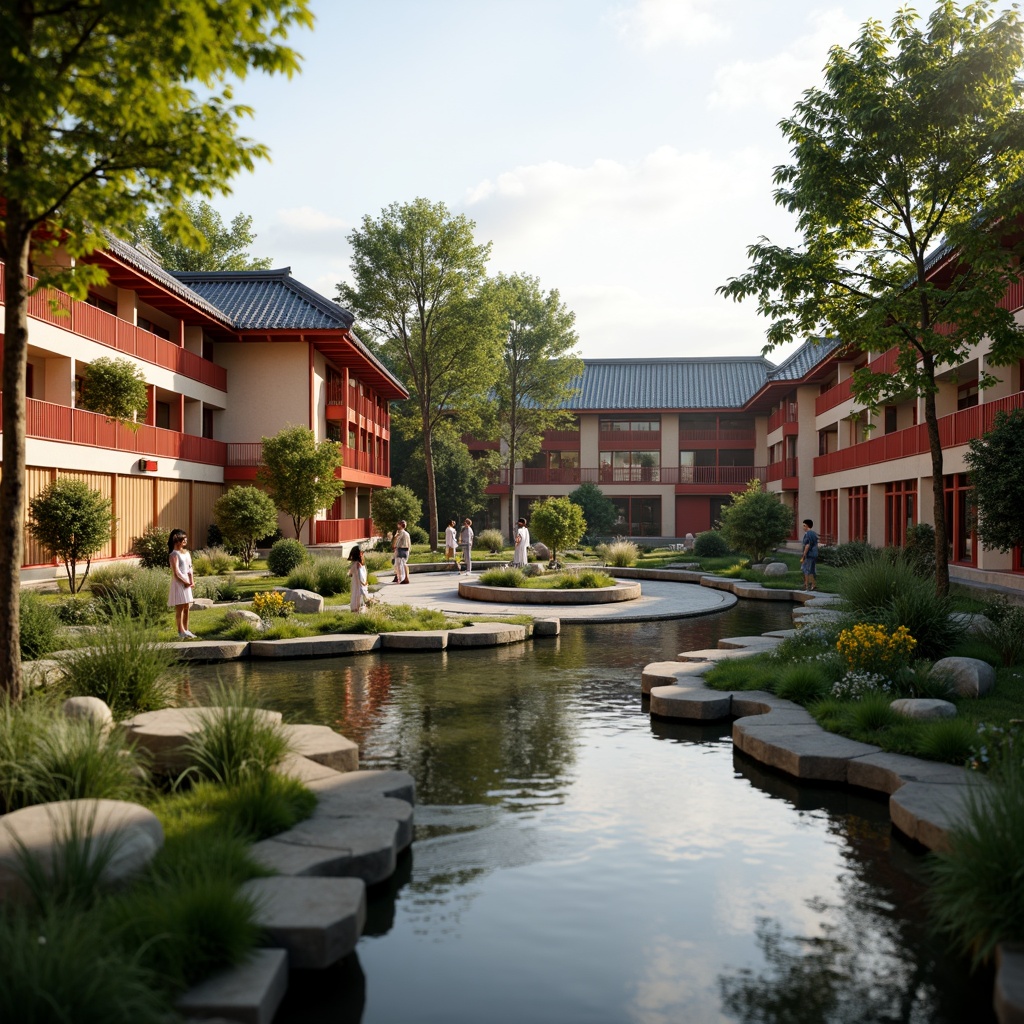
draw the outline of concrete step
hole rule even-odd
[[[178,998],[176,1006],[183,1014],[203,1018],[215,1018],[247,1024],[271,1024],[287,989],[288,979],[288,955],[283,949],[261,949],[254,952],[246,963],[218,973],[191,988]]]

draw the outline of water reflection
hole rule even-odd
[[[433,1022],[600,1024],[726,1021],[754,1023],[926,1021],[944,1024],[989,1020],[990,989],[930,944],[922,922],[918,859],[891,836],[884,803],[849,792],[796,785],[733,752],[728,725],[699,726],[651,721],[641,705],[638,678],[643,664],[715,644],[719,638],[788,626],[789,607],[760,606],[686,622],[568,628],[559,639],[480,651],[364,657],[327,662],[231,666],[229,676],[247,680],[263,701],[297,720],[326,722],[360,742],[363,765],[404,768],[417,778],[416,841],[395,879],[373,894],[353,982],[340,967],[329,998],[320,980],[294,985],[278,1024]],[[196,667],[192,687],[201,694],[215,673]]]

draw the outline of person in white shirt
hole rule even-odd
[[[411,545],[410,535],[406,529],[407,525],[406,521],[399,521],[394,535],[393,544],[395,575],[394,584],[408,584],[410,580],[407,562],[409,556]]]
[[[515,532],[514,545],[514,551],[512,565],[520,568],[525,567],[528,562],[528,549],[530,542],[530,535],[527,527],[525,518],[520,518],[517,523],[517,528]]]
[[[459,567],[457,556],[457,542],[456,520],[449,519],[445,532],[445,558],[446,562],[453,562],[457,571]]]
[[[475,534],[472,528],[472,520],[468,517],[463,520],[463,526],[460,535],[460,542],[463,553],[463,559],[464,571],[467,573],[472,572],[472,547]]]

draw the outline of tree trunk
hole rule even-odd
[[[424,461],[426,480],[428,512],[428,529],[430,550],[435,552],[438,548],[438,525],[435,474],[433,464],[431,442],[432,436],[431,427],[428,416],[424,414],[422,419],[423,429]]]
[[[939,596],[947,596],[949,591],[948,534],[945,511],[943,463],[943,454],[938,426],[934,391],[930,390],[925,393],[925,418],[928,434],[932,468],[933,490],[933,516],[935,537],[936,591]],[[930,382],[934,384],[934,360],[930,353],[926,353],[922,361]]]
[[[515,531],[515,525],[518,518],[515,511],[515,484],[516,446],[514,442],[515,432],[515,425],[510,433],[511,440],[509,445],[508,460],[509,512],[508,518],[509,530],[508,535],[510,542],[514,543]]]
[[[6,296],[2,385],[2,476],[0,480],[0,689],[13,701],[22,697],[22,679],[20,649],[20,567],[23,561],[23,541],[26,462],[26,399],[25,388],[28,336],[27,309],[27,278],[30,234],[18,202],[9,200],[6,209],[5,244],[7,259],[4,270]]]

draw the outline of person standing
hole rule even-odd
[[[454,518],[449,520],[445,532],[445,558],[446,562],[453,562],[456,567],[456,572],[459,568],[457,556],[457,540],[456,521]]]
[[[368,593],[368,576],[361,548],[356,544],[352,549],[349,556],[350,564],[349,574],[351,582],[350,599],[350,611],[356,614],[365,610]]]
[[[398,522],[393,541],[393,547],[395,571],[395,578],[393,582],[397,584],[406,584],[410,582],[407,562],[411,546],[411,538],[406,528],[407,524],[404,520]]]
[[[460,535],[460,542],[463,553],[463,560],[464,572],[468,573],[472,571],[472,549],[474,538],[474,532],[472,528],[472,520],[468,517],[464,519],[462,529]]]
[[[187,533],[180,529],[175,529],[170,532],[168,543],[168,562],[172,575],[168,599],[168,606],[174,609],[176,626],[180,639],[196,639],[195,634],[189,631],[188,627],[190,606],[193,601],[194,576],[191,557],[187,549]]]
[[[530,537],[525,518],[520,518],[517,523],[517,527],[514,540],[514,550],[512,566],[522,568],[526,566],[528,562],[528,549],[530,542]]]
[[[813,520],[805,519],[802,523],[805,530],[802,540],[801,570],[804,576],[804,589],[811,592],[816,591],[816,563],[818,556],[818,545],[819,539],[817,534],[813,529]]]

